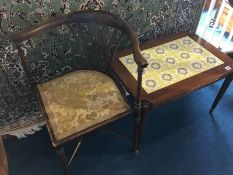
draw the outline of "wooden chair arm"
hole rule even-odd
[[[138,67],[142,68],[146,68],[148,65],[148,63],[145,58],[141,55],[140,51],[138,52],[133,52],[134,59],[135,61],[138,66]]]

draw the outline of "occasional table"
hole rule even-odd
[[[143,55],[147,60],[149,64],[143,73],[142,88],[142,97],[144,109],[154,107],[171,101],[195,91],[225,77],[231,76],[233,69],[233,60],[203,39],[194,34],[184,33],[180,33],[143,43],[140,46]],[[113,70],[115,71],[119,78],[125,85],[130,93],[136,95],[136,65],[131,54],[132,53],[130,49],[126,49],[117,53],[116,57],[113,61]],[[141,125],[140,132],[142,132],[145,118],[144,115],[141,119]]]

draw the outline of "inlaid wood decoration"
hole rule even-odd
[[[195,1],[189,0],[110,0],[1,0],[0,3],[0,134],[4,134],[9,133],[23,136],[24,133],[32,133],[36,130],[38,126],[44,122],[44,118],[41,114],[34,94],[31,90],[20,63],[16,49],[8,39],[8,35],[22,30],[32,25],[37,24],[52,18],[55,18],[68,13],[79,10],[92,9],[101,9],[106,10],[118,15],[127,21],[133,29],[138,35],[141,42],[166,35],[183,31],[194,32],[198,23],[204,0],[197,0]],[[61,39],[58,35],[48,34],[54,37],[54,41],[49,52],[43,52],[44,56],[38,55],[39,51],[35,52],[31,60],[31,64],[37,72],[38,79],[48,78],[54,75],[60,74],[65,71],[73,69],[83,61],[80,59],[74,64],[72,60],[75,58],[69,57],[68,63],[63,65],[63,62],[59,59],[50,59],[52,55],[56,55],[58,50],[63,51],[59,48],[64,45],[64,41],[72,39],[66,38]],[[52,42],[43,42],[46,40],[38,40],[37,43],[29,42],[25,43],[25,53],[32,53],[35,44],[39,44],[42,50],[44,46],[49,47]],[[75,55],[76,61],[80,54],[84,55],[90,50],[81,49],[80,53]],[[67,51],[63,54],[69,53],[70,49],[68,44],[63,49]],[[59,33],[66,33],[66,28],[61,28]],[[85,25],[81,30],[86,30]]]
[[[219,65],[223,64],[223,62],[200,45],[189,37],[188,36],[148,49],[142,51],[143,56],[148,60],[149,66],[145,70],[143,76],[143,81],[142,85],[146,92],[150,93],[180,81],[210,69]],[[124,57],[120,58],[121,61],[127,68],[134,77],[137,78],[137,74],[136,70],[137,66],[133,59],[133,55],[129,55]]]

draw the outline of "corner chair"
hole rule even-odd
[[[128,116],[130,114],[134,114],[133,141],[133,148],[135,152],[139,149],[140,127],[140,119],[143,114],[141,102],[142,77],[143,69],[147,67],[148,63],[143,57],[140,52],[137,36],[126,22],[115,15],[101,10],[88,10],[86,11],[80,11],[38,24],[20,32],[12,35],[11,39],[18,51],[23,68],[27,76],[32,88],[36,95],[42,112],[46,119],[47,128],[53,145],[63,165],[64,173],[68,175],[68,166],[76,153],[78,148],[81,143],[83,136],[120,118]],[[130,43],[134,58],[138,66],[137,71],[138,75],[137,82],[137,95],[130,94],[131,100],[127,99],[126,91],[121,81],[111,68],[111,64],[118,49],[122,47],[122,43],[123,39],[127,40],[123,44]],[[74,139],[78,139],[78,144],[68,162],[63,145],[67,142]],[[56,68],[63,64],[66,60],[71,63],[69,66],[64,66],[61,72],[48,68],[51,64]],[[109,30],[110,34],[106,35]],[[70,42],[65,44],[62,42]],[[44,58],[44,61],[39,60]],[[75,60],[72,64],[72,59]],[[68,70],[64,69],[68,67]]]

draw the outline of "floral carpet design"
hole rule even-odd
[[[191,1],[189,0],[147,0],[143,1],[139,0],[1,0],[0,5],[0,76],[0,134],[4,134],[26,128],[30,126],[36,125],[44,121],[44,117],[41,115],[36,98],[30,87],[18,57],[16,50],[8,39],[9,35],[27,28],[32,25],[78,10],[93,9],[103,9],[118,15],[126,20],[138,35],[140,41],[149,40],[166,35],[182,31],[194,32],[198,23],[204,0]],[[36,62],[32,61],[32,65],[39,71],[38,75],[41,75],[41,79],[51,77],[51,73],[50,66],[56,68],[56,73],[59,74],[69,69],[74,69],[71,59],[67,65],[57,67],[58,61],[54,60],[43,59]],[[152,65],[155,69],[161,65],[154,64]],[[170,79],[169,75],[164,75],[164,79]],[[35,58],[39,59],[43,57],[35,55]],[[153,86],[152,82],[148,81],[149,86]],[[50,54],[54,54],[56,50],[52,50]],[[173,63],[172,59],[166,61]],[[179,70],[185,74],[185,70]]]

